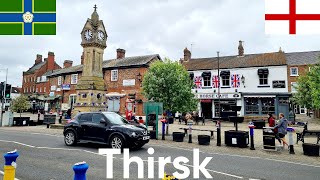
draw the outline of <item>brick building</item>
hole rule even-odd
[[[139,116],[143,114],[143,102],[145,100],[142,94],[142,89],[141,85],[144,75],[153,61],[162,60],[158,54],[152,55],[128,57],[125,56],[125,50],[121,49],[117,49],[117,58],[103,61],[103,75],[107,90],[103,97],[108,106],[107,111],[119,112],[121,114],[125,114],[126,108],[135,112]],[[82,75],[83,67],[83,56],[81,56],[81,65],[72,66],[71,60],[66,67],[66,60],[63,68],[55,71],[47,76],[50,83],[50,91],[54,96],[58,97],[51,106],[53,107],[62,107],[62,110],[72,109],[75,105],[77,96],[76,89],[77,84]]]
[[[304,75],[309,71],[311,66],[316,64],[319,63],[320,51],[309,51],[305,52],[301,52],[285,53],[286,55],[287,62],[288,66],[287,70],[288,82],[288,90],[292,95],[297,92],[296,91],[295,87],[297,86],[298,77]],[[305,114],[307,113],[307,109],[298,105],[292,104],[292,108],[296,114]]]
[[[28,70],[24,72],[23,73],[22,92],[26,95],[27,95],[32,99],[44,100],[44,97],[45,99],[48,94],[49,96],[50,89],[49,91],[50,86],[49,82],[47,78],[47,75],[53,72],[53,71],[61,68],[55,61],[55,56],[53,52],[49,52],[48,57],[43,60],[41,55],[37,54],[35,62],[34,65]]]

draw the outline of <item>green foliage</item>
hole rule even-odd
[[[309,109],[313,108],[318,109],[320,108],[320,65],[318,64],[310,68],[312,69],[303,76],[298,77],[298,86],[296,87],[297,91],[297,92],[294,96],[294,101],[298,104],[304,106],[304,105]]]
[[[28,98],[26,96],[22,95],[18,97],[14,99],[13,98],[12,105],[12,110],[15,112],[20,112],[20,116],[21,116],[21,112],[28,110],[28,109],[30,106],[28,102]]]
[[[149,70],[144,77],[143,84],[143,89],[145,97],[150,100],[152,99],[156,102],[163,102],[164,110],[170,110],[174,112],[176,111],[183,112],[191,111],[195,110],[197,106],[197,102],[191,90],[194,85],[190,78],[189,74],[185,68],[180,64],[178,62],[174,62],[169,59],[165,59],[164,62],[160,61],[154,62],[151,66]]]

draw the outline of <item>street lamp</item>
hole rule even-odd
[[[241,81],[245,89],[245,78],[242,74]]]
[[[217,82],[219,82],[218,87],[218,104],[219,116],[219,120],[217,124],[217,146],[221,146],[221,121],[220,123],[221,117],[220,102],[220,60],[219,53],[221,52],[217,51],[218,68],[218,77],[219,81]]]
[[[0,69],[0,72],[2,70],[6,70],[6,79],[4,85],[3,95],[1,99],[1,113],[0,124],[0,128],[2,125],[3,115],[4,103],[7,102],[2,100],[5,100],[5,94],[7,81],[8,69],[8,68],[5,69]]]

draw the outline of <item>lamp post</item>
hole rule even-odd
[[[7,80],[8,72],[8,68],[4,69],[1,70],[6,70],[6,79],[4,85],[3,96],[2,97],[4,98],[1,98],[1,113],[0,124],[0,128],[2,125],[3,115],[4,103],[6,102],[5,99],[5,95]]]
[[[220,120],[221,116],[220,103],[220,62],[219,53],[221,52],[217,51],[218,68],[218,77],[219,81],[218,84],[219,82],[218,87],[218,105],[219,115],[219,119],[217,125],[217,146],[221,146],[221,124]]]

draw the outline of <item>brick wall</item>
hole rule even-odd
[[[309,71],[309,66],[307,65],[300,65],[296,66],[288,66],[287,70],[288,80],[288,90],[290,94],[292,88],[291,87],[291,83],[293,82],[297,82],[299,77],[300,76],[307,74],[305,73]],[[297,67],[298,69],[298,74],[299,76],[291,76],[291,71],[289,70],[293,67]]]

